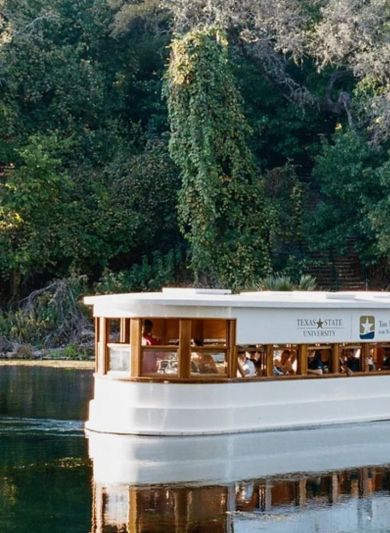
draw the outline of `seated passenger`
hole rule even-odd
[[[293,361],[292,360],[292,354],[290,350],[285,349],[282,353],[279,361],[277,361],[275,365],[278,370],[282,372],[282,374],[286,375],[290,375],[295,374],[295,372],[292,365]]]
[[[361,354],[359,350],[359,353],[358,353],[351,350],[348,354],[346,366],[350,371],[355,372],[360,370],[360,359],[356,356]]]
[[[198,351],[200,352],[192,352],[191,357],[191,373],[198,373],[202,374],[207,373],[218,374],[218,369],[216,364],[211,354],[206,353]],[[203,340],[199,339],[194,339],[195,346],[203,346]]]
[[[310,352],[309,351],[308,370],[307,369],[308,374],[311,374],[322,375],[324,371],[324,365],[321,359],[321,354],[320,350],[314,350]]]
[[[158,371],[158,359],[160,355],[159,352],[152,350],[143,351],[142,366],[142,374],[146,374],[155,373]],[[160,339],[154,337],[152,333],[153,327],[153,323],[150,319],[145,319],[143,323],[142,340],[142,346],[151,346],[160,344]]]
[[[369,352],[369,354],[367,360],[368,371],[375,371],[376,369],[376,367],[374,357],[374,350],[372,347]]]
[[[160,339],[156,337],[154,337],[152,332],[153,330],[153,323],[150,319],[145,319],[143,322],[142,341],[142,345],[145,346],[156,345],[161,343]]]
[[[237,374],[239,376],[248,377],[257,376],[256,367],[253,361],[249,358],[247,353],[244,351],[240,351],[238,355],[238,364],[239,370]]]
[[[390,367],[390,355],[386,354],[384,358],[382,368],[388,370]]]

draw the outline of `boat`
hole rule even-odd
[[[94,377],[94,397],[90,404],[86,427],[89,431],[129,435],[162,436],[192,436],[307,428],[338,424],[370,422],[390,419],[390,292],[375,292],[269,291],[232,293],[226,289],[164,288],[161,292],[100,295],[85,297],[84,302],[93,308],[96,333],[96,367]]]

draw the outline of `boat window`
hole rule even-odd
[[[149,375],[153,374],[162,375],[172,375],[174,376],[178,374],[178,350],[161,347],[144,347],[142,351],[142,375]]]
[[[341,344],[340,347],[340,372],[350,375],[356,372],[360,372],[364,370],[364,366],[362,349],[362,345],[358,344]]]
[[[273,363],[272,374],[277,376],[288,375],[293,375],[297,374],[298,369],[297,346],[289,344],[283,345],[273,345],[273,357],[272,359]]]
[[[310,375],[321,375],[339,371],[339,367],[333,368],[332,360],[332,356],[333,350],[332,345],[326,345],[316,344],[308,347],[307,364],[307,373]]]
[[[178,346],[179,342],[179,319],[144,318],[142,322],[142,345],[145,346],[155,345],[160,346]]]
[[[108,343],[108,372],[123,372],[130,373],[131,348],[130,344],[118,343]]]
[[[199,376],[204,374],[227,375],[227,339],[228,323],[226,320],[214,319],[193,319],[191,322],[191,355],[190,370],[191,376]]]
[[[197,341],[201,341],[203,346],[226,346],[227,342],[227,333],[228,321],[219,319],[193,319],[191,322],[191,336],[194,343]]]
[[[130,351],[129,337],[125,337],[126,331],[129,332],[129,323],[128,319],[121,319],[111,318],[107,320],[107,372],[123,372],[130,373],[131,349]]]
[[[142,349],[141,375],[172,375],[174,376],[178,374],[178,357],[179,335],[179,319],[144,318],[142,321],[142,335],[141,339]]]
[[[112,318],[107,320],[108,324],[108,338],[109,342],[113,342],[115,343],[120,341],[120,320],[115,318]]]
[[[383,343],[379,345],[372,345],[374,348],[374,354],[376,366],[376,370],[390,371],[390,344]]]

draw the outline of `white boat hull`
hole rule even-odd
[[[390,419],[390,376],[334,377],[306,379],[202,384],[138,382],[112,379],[96,375],[94,400],[90,402],[89,420],[86,425],[87,429],[98,432],[135,435],[194,435],[235,433],[311,427],[335,424],[355,423]]]

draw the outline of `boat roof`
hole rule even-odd
[[[374,291],[354,291],[336,292],[314,291],[265,291],[243,292],[233,295],[230,290],[220,289],[188,288],[165,288],[160,292],[150,292],[115,294],[88,296],[84,297],[84,304],[94,306],[94,316],[113,316],[113,312],[120,309],[137,312],[138,316],[142,316],[141,312],[145,311],[145,316],[151,316],[151,311],[156,308],[157,315],[159,306],[168,307],[173,306],[179,308],[185,307],[230,308],[326,308],[334,309],[343,308],[365,309],[370,308],[390,308],[390,292]]]

